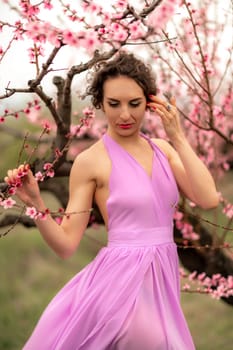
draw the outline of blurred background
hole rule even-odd
[[[185,217],[196,232],[201,233],[201,240],[193,241],[191,236],[187,238],[188,244],[194,245],[194,250],[180,248],[181,265],[188,274],[196,269],[210,274],[217,273],[232,277],[233,215],[233,90],[232,50],[233,46],[232,15],[232,1],[178,1],[163,0],[160,7],[155,7],[147,24],[151,30],[147,32],[145,28],[146,14],[142,15],[142,26],[138,27],[138,18],[128,17],[136,27],[130,27],[128,48],[145,58],[155,68],[159,93],[171,92],[176,96],[186,134],[193,146],[212,172],[223,199],[218,209],[203,212],[185,200]],[[99,46],[97,40],[91,51],[89,47],[68,44],[55,54],[52,34],[61,36],[59,30],[69,29],[68,38],[76,34],[76,15],[83,12],[79,5],[85,3],[87,32],[93,34],[93,26],[106,20],[98,6],[94,7],[92,1],[68,1],[69,7],[59,0],[45,1],[8,1],[0,0],[0,172],[1,198],[5,198],[4,178],[8,170],[29,158],[34,170],[39,171],[48,160],[54,160],[54,140],[63,143],[65,138],[58,141],[58,128],[53,117],[58,115],[66,125],[66,131],[75,130],[83,117],[83,110],[91,101],[81,99],[87,82],[87,69],[76,75],[71,67],[87,62],[92,66],[88,60],[92,57],[97,46],[101,55],[103,49],[111,50],[113,41],[117,48],[126,45],[116,39],[117,30]],[[107,240],[106,231],[97,215],[86,232],[76,253],[69,260],[61,260],[47,247],[35,227],[21,216],[15,208],[7,210],[0,206],[0,350],[17,350],[21,348],[31,333],[39,317],[51,299],[64,284],[92,260]],[[181,301],[197,350],[231,350],[233,346],[233,303],[214,299],[209,295],[198,293],[196,284],[194,291],[181,291]],[[40,184],[48,207],[55,211],[66,203],[69,170],[75,155],[100,137],[105,127],[105,123],[100,112],[90,127],[84,126],[81,132],[75,136],[63,161],[64,169],[55,166],[55,178]],[[61,85],[67,81],[68,73],[74,74],[70,96],[72,103],[72,110],[62,112],[64,91],[58,96],[59,86],[53,83],[53,76],[59,76]],[[48,62],[51,53],[54,53],[54,59],[41,79],[32,94],[21,92],[7,96],[14,89],[27,89],[32,86],[29,82],[36,78],[43,69],[43,64]],[[165,137],[158,119],[153,115],[147,114],[144,128],[152,136]],[[41,42],[37,42],[34,29],[21,31],[19,18],[25,28],[34,23],[44,25],[48,18],[51,23]],[[133,1],[138,12],[156,1]],[[119,3],[113,9],[113,13],[120,11],[125,2],[109,1],[107,5]],[[45,122],[50,125],[50,131],[38,142]],[[214,255],[197,247],[209,243],[213,248]],[[31,3],[40,9],[39,14],[30,15]],[[147,34],[139,46],[133,46],[140,38],[141,33]],[[183,244],[182,236],[180,231],[176,238],[179,245]],[[194,225],[192,214],[199,221]],[[52,99],[55,110],[48,104]],[[188,281],[181,279],[182,286]],[[38,26],[38,33],[44,29]],[[37,15],[44,20],[38,21]],[[120,18],[117,23],[120,29]]]

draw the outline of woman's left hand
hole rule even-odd
[[[170,102],[168,102],[154,95],[150,95],[150,100],[147,104],[147,106],[156,112],[161,118],[163,125],[164,128],[167,135],[171,141],[175,140],[179,136],[183,135],[183,131],[180,124],[180,120],[178,111],[176,105],[176,101],[174,97],[170,97]]]

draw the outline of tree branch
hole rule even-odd
[[[51,64],[52,64],[54,59],[61,48],[61,47],[65,45],[61,43],[59,47],[54,47],[46,62],[42,65],[42,69],[41,71],[35,80],[31,80],[29,83],[29,86],[33,89],[39,85],[44,77],[48,72],[48,69]]]

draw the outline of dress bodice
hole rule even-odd
[[[153,150],[153,156],[152,173],[150,177],[143,167],[120,145],[106,133],[103,137],[104,143],[111,161],[111,172],[109,182],[109,197],[107,201],[108,223],[108,231],[122,230],[126,231],[151,229],[161,227],[172,227],[173,219],[174,208],[178,201],[178,191],[176,183],[168,161],[164,153],[145,135],[141,134],[149,143]]]

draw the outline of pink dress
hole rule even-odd
[[[154,151],[152,174],[150,178],[140,164],[125,150],[106,133],[102,138],[112,164],[112,169],[110,179],[110,194],[106,204],[109,218],[108,237],[108,245],[102,248],[93,261],[67,283],[47,306],[34,331],[23,349],[28,350],[191,350],[195,349],[193,342],[180,305],[180,292],[177,249],[173,239],[173,219],[174,207],[178,200],[178,190],[166,157],[155,144],[142,134],[140,136],[147,139]]]

